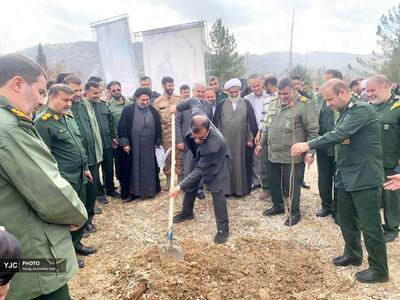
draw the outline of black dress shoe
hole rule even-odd
[[[363,283],[371,283],[382,282],[386,282],[389,280],[389,276],[387,275],[382,276],[368,269],[367,270],[361,271],[356,273],[355,275],[357,280]]]
[[[86,229],[86,228],[83,229],[82,238],[87,238],[91,235],[90,234]]]
[[[135,200],[134,196],[131,195],[126,198],[122,200],[122,203],[126,204],[134,201]]]
[[[102,209],[96,206],[93,208],[94,215],[95,214],[101,214],[102,213]]]
[[[300,213],[296,214],[293,214],[289,216],[286,220],[284,224],[286,226],[293,226],[297,224],[301,219],[301,217]]]
[[[78,244],[75,248],[76,253],[80,254],[81,255],[87,256],[88,255],[93,254],[97,252],[97,249],[93,247],[87,247],[81,244]]]
[[[106,196],[102,195],[100,195],[96,197],[96,201],[101,204],[108,204],[109,202]]]
[[[194,219],[194,215],[193,213],[189,215],[184,215],[181,213],[173,217],[173,223],[179,223],[193,219]]]
[[[350,257],[342,256],[341,256],[334,258],[332,261],[335,266],[350,266],[348,265],[360,266],[362,262],[361,260],[358,260],[354,258]]]
[[[398,237],[398,233],[397,232],[389,231],[384,233],[385,242],[392,242]]]
[[[325,208],[321,208],[316,214],[317,217],[327,217],[331,212],[330,210]]]
[[[304,179],[301,183],[301,187],[306,189],[310,189],[310,186]]]
[[[225,243],[229,235],[229,231],[218,231],[214,239],[214,243],[217,244],[221,244]]]
[[[87,223],[86,226],[86,231],[89,233],[95,233],[97,230],[95,226],[91,223]]]
[[[77,257],[77,261],[79,269],[85,268],[84,267],[85,265],[83,260],[78,256]]]
[[[273,207],[270,208],[265,210],[263,213],[264,216],[273,216],[275,215],[284,214],[284,208],[278,208],[273,206]]]
[[[255,184],[257,185],[253,185],[251,188],[252,191],[253,189],[253,191],[257,189],[261,188],[261,184]]]
[[[204,192],[200,192],[197,194],[197,198],[201,200],[204,200],[205,199],[205,195]]]
[[[115,190],[112,191],[106,194],[109,196],[116,198],[120,198],[121,194],[119,193]]]

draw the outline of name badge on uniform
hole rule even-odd
[[[385,130],[389,130],[390,125],[388,124],[384,124],[383,129]]]
[[[342,141],[342,145],[347,145],[351,143],[349,138],[347,138]]]

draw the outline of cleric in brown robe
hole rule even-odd
[[[250,102],[240,97],[240,93],[241,83],[239,79],[235,78],[226,82],[225,89],[228,93],[228,99],[217,104],[214,116],[213,122],[223,135],[229,147],[232,159],[232,170],[224,188],[225,194],[239,197],[247,195],[251,192],[252,176],[252,170],[254,142],[254,138],[257,133],[257,124],[255,114]]]
[[[151,91],[146,88],[138,88],[135,93],[136,102],[125,107],[122,113],[118,129],[119,141],[120,165],[121,175],[120,173],[121,196],[124,203],[128,203],[139,197],[143,199],[154,197],[160,190],[160,185],[157,162],[155,155],[155,148],[160,146],[162,141],[162,135],[160,119],[157,111],[150,105]]]

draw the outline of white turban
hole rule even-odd
[[[228,90],[233,87],[238,87],[240,89],[242,85],[241,86],[241,81],[237,78],[233,78],[226,82],[224,86],[225,90]]]

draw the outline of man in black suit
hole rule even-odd
[[[223,188],[225,179],[227,180],[230,167],[230,156],[227,144],[222,135],[212,124],[209,119],[205,114],[198,113],[193,116],[190,122],[190,130],[185,137],[185,142],[187,146],[193,154],[191,169],[191,173],[181,182],[170,191],[170,197],[176,198],[180,191],[184,190],[184,196],[182,210],[179,214],[174,217],[174,223],[178,223],[189,220],[194,219],[193,209],[198,187],[202,177],[209,188],[213,197],[214,209],[218,231],[214,239],[214,243],[221,244],[225,242],[229,234],[228,216],[225,197]]]

